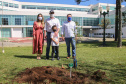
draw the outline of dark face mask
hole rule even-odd
[[[53,32],[57,31],[55,30],[57,29],[53,29]]]

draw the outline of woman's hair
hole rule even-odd
[[[38,18],[40,14],[42,17],[42,21],[41,22],[44,28],[45,24],[44,23],[44,18],[42,14],[40,12],[37,16],[37,22],[39,22],[39,19]]]
[[[58,26],[54,25],[52,26],[52,30],[56,27]]]

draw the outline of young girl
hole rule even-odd
[[[51,40],[52,50],[52,62],[54,60],[54,56],[53,55],[55,52],[56,50],[56,54],[57,60],[61,59],[59,57],[59,34],[57,35],[55,35],[55,33],[57,29],[56,25],[52,26],[53,33],[52,31],[51,35],[51,38],[52,42]]]

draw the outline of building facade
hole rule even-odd
[[[72,5],[60,4],[39,3],[27,2],[21,2],[10,0],[0,0],[0,37],[32,37],[33,28],[33,24],[35,20],[36,22],[37,16],[40,12],[41,13],[43,14],[44,18],[45,19],[49,18],[49,12],[52,8],[55,12],[55,17],[59,19],[61,25],[61,29],[62,27],[63,22],[67,21],[67,14],[71,13],[73,17],[72,20],[76,22],[78,33],[78,34],[83,36],[98,37],[103,37],[103,31],[101,27],[98,25],[100,24],[103,17],[100,17],[99,11],[99,7],[102,6],[104,12],[105,10],[106,12],[106,6],[108,5],[110,6],[110,10],[109,17],[106,17],[110,20],[111,24],[109,29],[106,29],[106,35],[114,35],[115,27],[114,28],[115,20],[115,9],[116,5],[114,4],[99,3],[95,5],[83,6]],[[125,8],[122,4],[122,11],[126,12],[126,6]],[[123,32],[123,37],[126,37],[126,36]],[[126,30],[125,27],[124,29]]]

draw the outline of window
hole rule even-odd
[[[37,9],[46,9],[46,7],[37,7]]]
[[[27,9],[36,9],[36,7],[34,7],[28,6]]]
[[[2,18],[2,24],[4,25],[8,25],[8,18]]]
[[[9,7],[8,6],[8,2],[3,2],[3,6]]]
[[[2,1],[0,1],[0,6],[2,6]]]
[[[9,3],[9,7],[13,7],[13,3]]]
[[[21,25],[21,18],[15,18],[15,25]]]
[[[18,4],[14,4],[14,8],[19,8],[19,5]]]
[[[22,6],[22,9],[25,9],[25,6]]]

